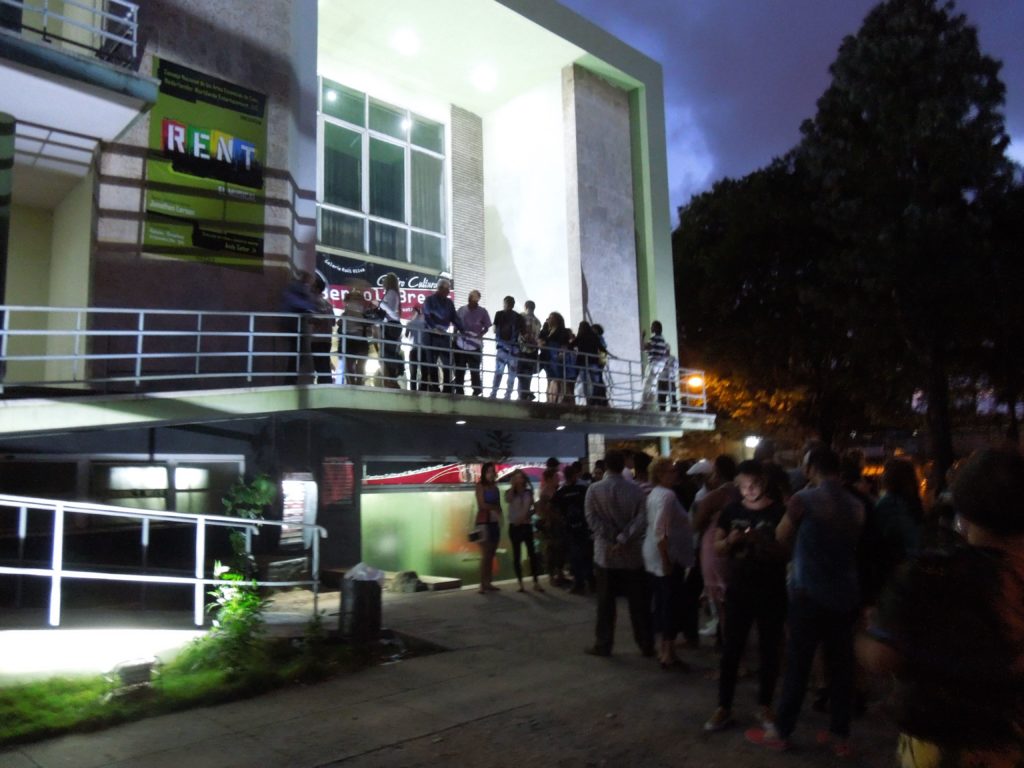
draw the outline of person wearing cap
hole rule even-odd
[[[952,485],[957,527],[969,546],[923,553],[901,567],[882,593],[874,620],[857,641],[857,656],[866,669],[896,680],[894,715],[901,731],[897,751],[902,768],[938,768],[942,766],[984,766],[988,768],[1017,768],[1024,764],[1024,567],[1024,459],[1016,449],[984,449],[971,456],[957,474]]]

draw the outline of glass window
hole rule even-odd
[[[401,261],[407,261],[406,254],[406,237],[407,229],[371,221],[369,225],[370,245],[369,251],[373,256]]]
[[[364,252],[364,244],[363,233],[365,220],[361,217],[353,216],[341,213],[325,208],[320,208],[320,241],[327,246],[358,252]]]
[[[324,191],[323,202],[355,210],[361,210],[361,198],[362,134],[333,124],[326,123],[324,129]]]
[[[444,152],[444,126],[418,117],[414,117],[412,122],[411,143],[418,146],[431,150],[440,154]]]
[[[321,100],[323,113],[361,127],[365,126],[365,97],[363,93],[345,87],[325,79],[322,86],[322,96]]]
[[[369,113],[371,130],[379,132],[401,140],[407,140],[410,121],[406,112],[371,99]]]
[[[412,203],[411,222],[414,227],[426,229],[439,233],[443,231],[443,160],[420,152],[412,151],[411,156],[411,199]]]
[[[412,231],[411,235],[412,257],[412,263],[435,270],[441,271],[447,268],[443,245],[444,241],[442,237]]]
[[[374,99],[361,92],[322,78],[319,117],[321,187],[318,200],[318,239],[325,246],[363,253],[443,271],[448,268],[447,211],[445,125],[416,115],[407,110]]]
[[[405,215],[404,201],[405,151],[403,147],[378,139],[370,139],[370,214],[400,222],[404,221]]]

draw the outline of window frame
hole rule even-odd
[[[322,210],[360,219],[362,224],[362,250],[358,254],[420,270],[433,271],[433,267],[413,261],[414,233],[440,240],[442,261],[439,271],[450,271],[451,261],[450,243],[451,239],[449,137],[451,128],[445,123],[429,119],[366,93],[362,92],[364,125],[358,125],[325,113],[323,102],[326,82],[330,82],[353,91],[357,90],[323,76],[318,76],[317,121],[317,185],[316,192],[317,214],[316,221],[318,246],[353,253],[347,249],[325,243],[322,239]],[[326,131],[329,124],[360,135],[360,165],[361,169],[360,190],[360,209],[356,210],[325,201],[326,171]],[[385,142],[403,150],[403,222],[370,214],[370,152],[371,140]],[[421,153],[441,162],[440,212],[441,218],[440,232],[413,225],[412,164],[413,153]],[[405,230],[405,258],[401,260],[370,251],[370,222]],[[370,110],[372,101],[400,112],[410,125],[404,141],[370,128]],[[442,153],[412,143],[412,126],[417,118],[441,125],[444,130]]]

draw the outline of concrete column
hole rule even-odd
[[[594,463],[598,460],[603,459],[605,452],[605,439],[603,434],[587,434],[587,450],[589,469],[593,469]]]
[[[14,155],[15,119],[9,114],[0,112],[0,303],[7,303],[6,290],[6,278],[8,262],[8,242],[10,227]],[[0,361],[0,374],[3,373],[3,361]],[[4,316],[0,312],[0,325]]]

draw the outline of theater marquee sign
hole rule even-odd
[[[266,103],[265,95],[165,60],[154,59],[155,76],[161,81],[158,99],[151,112],[144,237],[144,251],[233,266],[260,266],[263,257],[264,195],[263,165],[267,146]]]

